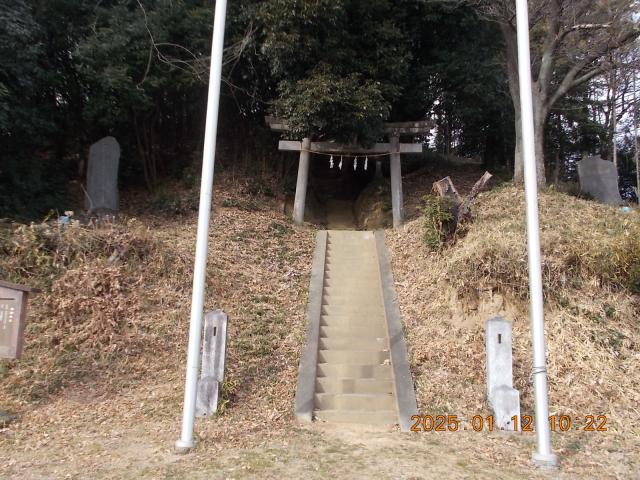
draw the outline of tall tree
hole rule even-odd
[[[538,182],[543,186],[546,182],[544,155],[544,134],[546,122],[553,106],[572,89],[605,72],[610,66],[608,59],[612,53],[634,41],[640,34],[637,21],[638,3],[633,0],[533,0],[529,2],[534,119]],[[506,64],[511,95],[515,108],[516,138],[514,180],[518,182],[523,180],[522,144],[520,122],[516,27],[515,22],[515,3],[510,0],[480,0],[476,5],[485,15],[499,24],[504,39]]]
[[[260,50],[271,67],[271,75],[277,83],[277,94],[274,105],[276,112],[288,118],[294,133],[303,136],[329,137],[347,141],[357,138],[362,143],[375,141],[382,133],[382,122],[389,117],[395,102],[399,99],[409,83],[408,73],[412,58],[412,34],[407,17],[420,8],[419,2],[413,1],[392,2],[387,0],[319,0],[309,1],[287,0],[270,0],[263,2],[258,15],[265,36]]]
[[[40,214],[55,206],[63,197],[71,166],[65,153],[71,134],[77,136],[78,102],[82,97],[73,63],[72,49],[83,31],[83,23],[86,13],[86,2],[66,0],[36,1],[11,0],[0,0],[0,122],[0,215]]]

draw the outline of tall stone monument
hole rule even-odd
[[[613,162],[604,160],[599,156],[585,156],[578,164],[578,171],[581,191],[590,195],[599,202],[614,205],[619,205],[623,202],[619,192],[617,168]]]
[[[118,209],[118,175],[119,161],[121,152],[119,144],[115,138],[111,136],[107,136],[95,143],[90,148],[89,159],[87,173],[87,187],[85,203],[86,209],[90,212],[116,212]]]

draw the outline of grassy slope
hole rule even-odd
[[[577,472],[595,468],[609,474],[624,475],[638,470],[640,438],[638,403],[640,399],[639,372],[640,335],[638,331],[638,296],[631,292],[636,290],[640,225],[637,211],[626,215],[617,209],[555,193],[540,195],[540,220],[546,307],[545,313],[549,364],[550,414],[575,416],[607,415],[609,432],[574,432],[554,434],[553,441],[567,467]],[[476,217],[464,237],[437,253],[429,253],[424,245],[421,218],[413,218],[402,231],[388,232],[387,239],[392,255],[397,290],[407,334],[412,366],[421,410],[426,414],[447,413],[469,418],[476,414],[488,414],[484,399],[484,321],[500,313],[514,322],[514,378],[521,395],[522,414],[533,415],[533,391],[528,381],[531,365],[523,191],[507,185],[482,195],[474,209]]]
[[[135,386],[164,385],[161,400],[147,407],[174,422],[180,408],[190,304],[192,259],[195,242],[196,214],[169,217],[144,214],[136,219],[131,218],[98,227],[71,226],[62,230],[55,226],[40,225],[9,227],[2,231],[1,277],[42,287],[44,292],[31,301],[23,359],[2,363],[0,403],[24,416],[20,428],[0,437],[0,441],[20,441],[27,438],[30,428],[43,428],[32,415],[64,396],[67,389],[88,388],[92,397],[115,397]],[[230,315],[226,379],[223,397],[225,416],[211,431],[200,429],[202,435],[226,433],[229,439],[246,431],[244,422],[279,429],[289,420],[295,387],[299,351],[304,337],[304,308],[314,235],[312,229],[295,230],[278,210],[277,200],[248,194],[243,183],[222,181],[217,186],[209,254],[206,309],[222,308]],[[117,261],[108,261],[114,252],[123,252]]]

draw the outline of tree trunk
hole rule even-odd
[[[544,129],[546,118],[544,112],[536,114],[536,104],[538,101],[534,95],[534,149],[536,161],[537,184],[540,188],[546,186],[546,177],[544,155],[544,144],[545,140],[544,133]],[[516,142],[514,158],[514,182],[518,184],[524,182],[523,140],[522,135],[521,117],[518,106],[516,109],[515,121],[516,135]]]
[[[610,107],[611,117],[610,128],[611,146],[612,160],[617,169],[617,150],[616,141],[617,119],[616,104],[617,88],[617,84],[616,71],[614,66],[611,72],[611,100]]]
[[[634,157],[636,169],[636,196],[639,205],[640,203],[640,159],[638,149],[638,115],[637,108],[638,104],[636,86],[636,77],[637,73],[634,69],[633,74],[633,99],[634,105],[633,109],[634,151]]]
[[[558,141],[558,150],[556,156],[554,167],[553,181],[556,188],[558,187],[562,170],[562,167],[564,163],[564,148],[563,125],[561,115],[557,115]]]
[[[515,183],[523,183],[524,179],[523,146],[520,103],[517,48],[517,41],[515,32],[509,24],[501,24],[501,28],[505,42],[507,70],[510,92],[514,108],[516,141],[514,156],[514,175],[513,179]],[[544,131],[548,110],[544,107],[537,83],[534,83],[532,88],[534,119],[534,144],[536,161],[537,181],[539,187],[544,187],[546,183],[546,176],[544,158]]]
[[[515,144],[513,168],[513,179],[515,183],[522,183],[524,178],[524,170],[522,146],[522,138],[521,117],[519,108],[515,107]]]

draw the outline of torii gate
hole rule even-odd
[[[548,402],[541,263],[538,212],[536,160],[535,153],[528,10],[528,0],[515,0],[516,8],[518,67],[526,206],[528,259],[533,360],[532,372],[535,397],[535,423],[537,450],[532,456],[534,463],[543,466],[557,466],[557,457],[551,450],[550,426],[548,420]],[[194,447],[193,435],[203,313],[210,216],[220,93],[227,0],[216,0],[212,45],[202,171],[191,310],[181,437],[175,443],[177,451],[186,452]]]
[[[425,121],[384,123],[384,131],[389,137],[389,143],[376,143],[368,149],[357,145],[352,145],[330,142],[313,142],[308,138],[304,138],[302,142],[282,139],[279,143],[279,151],[299,151],[300,155],[293,212],[293,219],[295,224],[299,225],[303,224],[308,182],[309,163],[311,153],[366,156],[371,155],[389,154],[390,158],[391,193],[392,201],[393,223],[394,228],[401,226],[404,218],[401,165],[400,154],[405,153],[422,153],[423,143],[400,143],[400,134],[427,134],[433,126],[433,122],[426,120]],[[285,132],[290,130],[285,120],[266,115],[265,120],[272,130],[278,132]]]

